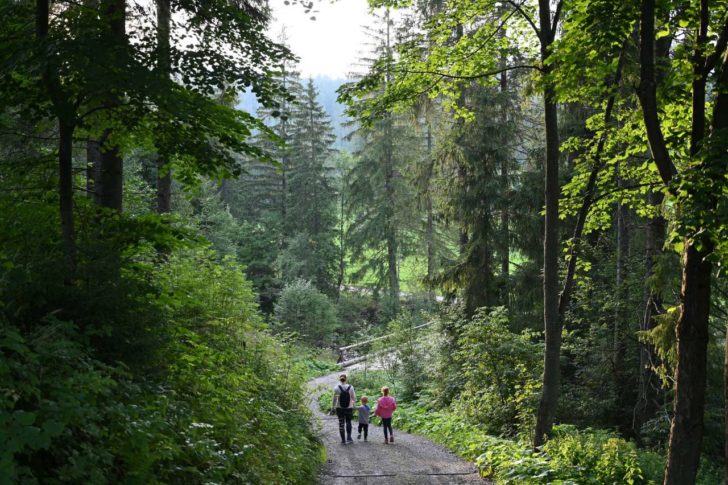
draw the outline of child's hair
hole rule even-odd
[[[382,394],[386,396],[389,394],[389,388],[386,386],[385,386],[381,388],[381,390]]]
[[[361,402],[364,404],[366,404],[368,401],[368,397],[366,396],[362,396],[361,398]]]

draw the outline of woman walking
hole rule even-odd
[[[339,378],[340,383],[334,388],[333,404],[332,407],[335,411],[339,422],[339,431],[342,444],[353,443],[352,436],[352,426],[351,422],[356,398],[354,387],[347,383],[347,378],[346,374],[341,374]]]

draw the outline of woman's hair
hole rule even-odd
[[[347,378],[346,374],[342,374],[339,376],[339,380],[343,382],[344,382],[348,379]]]
[[[387,395],[389,394],[389,388],[386,386],[385,386],[381,388],[381,390],[382,394],[386,396]]]

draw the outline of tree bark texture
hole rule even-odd
[[[123,174],[123,161],[120,156],[118,147],[114,146],[107,142],[108,138],[111,134],[111,130],[106,130],[101,138],[95,141],[100,147],[100,154],[98,166],[95,172],[97,178],[94,180],[95,186],[94,194],[96,204],[103,207],[114,209],[120,212],[122,208]]]
[[[123,188],[123,162],[118,145],[113,142],[112,130],[108,127],[103,133],[100,140],[101,150],[100,165],[98,171],[98,180],[96,180],[95,200],[98,205],[120,211],[122,210]],[[114,68],[124,69],[124,65],[119,65],[124,56],[126,37],[125,23],[126,19],[126,2],[122,0],[104,0],[101,7],[104,14],[108,21],[109,48],[108,59],[103,61],[114,63]],[[113,86],[109,93],[105,94],[107,109],[113,109],[119,102],[119,93],[114,92]]]
[[[707,254],[688,244],[684,256],[681,296],[682,303],[676,331],[677,337],[677,363],[675,375],[675,390],[674,415],[670,431],[668,454],[664,485],[678,485],[694,483],[698,468],[703,434],[703,419],[706,379],[708,331],[708,321],[710,305],[710,285],[712,265],[706,258]]]
[[[560,359],[562,324],[559,315],[558,261],[559,247],[558,215],[560,190],[558,177],[559,165],[559,147],[557,107],[554,89],[549,78],[552,68],[547,62],[554,36],[554,30],[551,24],[551,10],[549,0],[539,0],[539,7],[541,58],[543,64],[544,88],[544,115],[546,142],[546,151],[544,173],[545,224],[543,285],[544,311],[545,348],[542,392],[537,413],[534,440],[534,447],[540,447],[544,442],[545,437],[551,432],[559,399],[561,374]]]

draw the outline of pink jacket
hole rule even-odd
[[[391,418],[393,413],[397,406],[395,399],[390,395],[380,397],[377,401],[377,405],[375,411],[375,415],[384,418]]]

